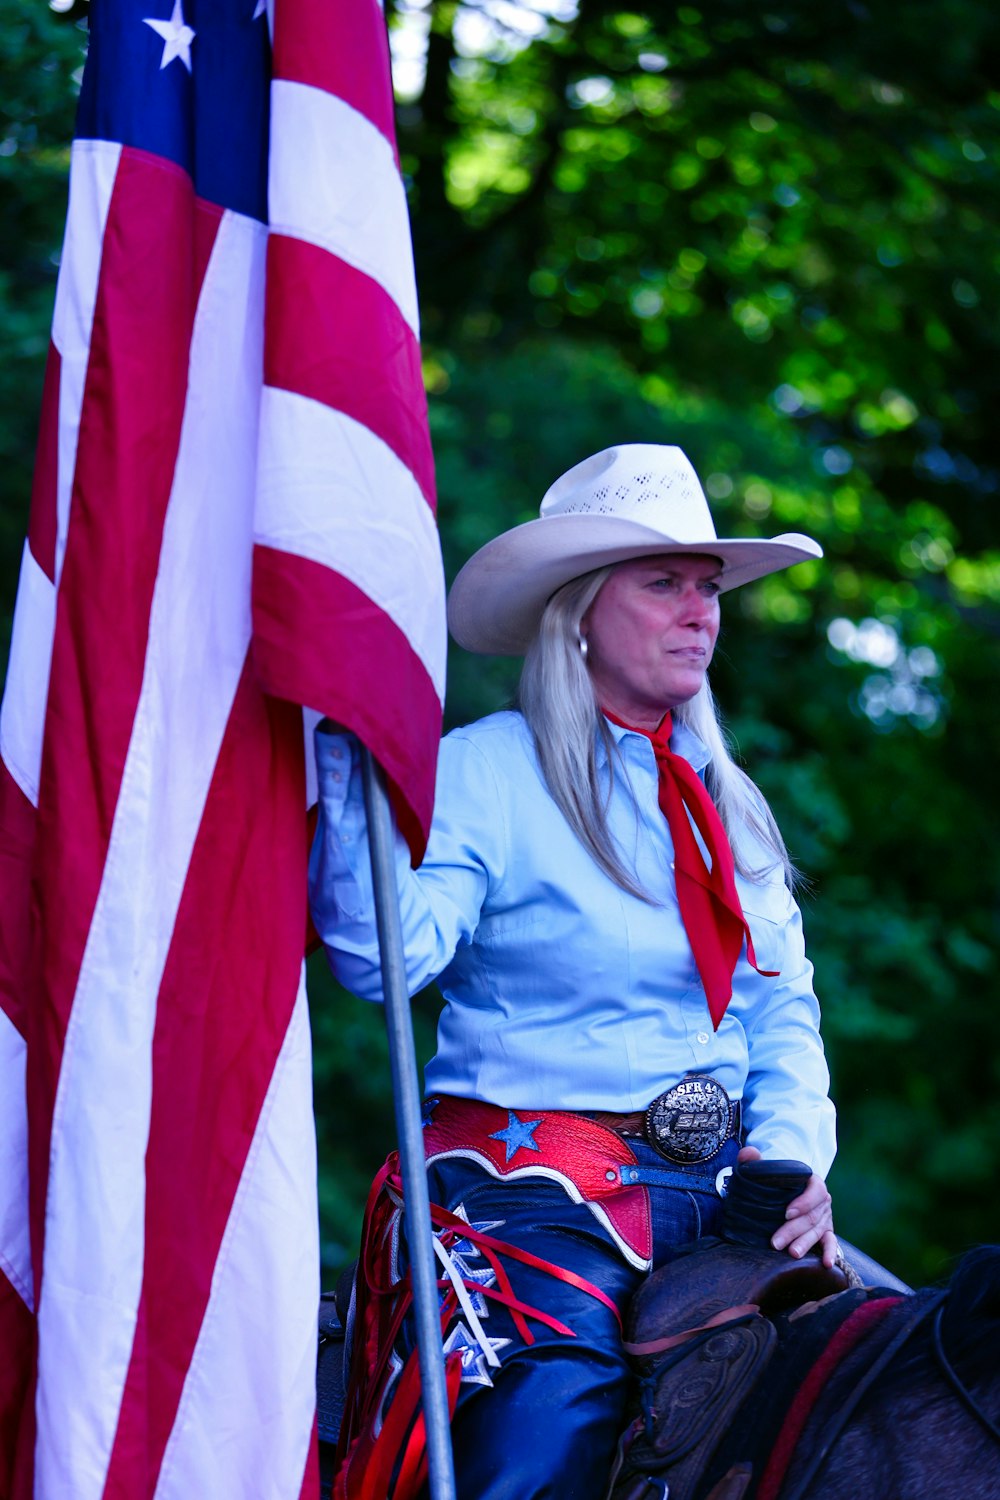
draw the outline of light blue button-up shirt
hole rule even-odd
[[[598,754],[599,774],[610,788],[609,825],[652,904],[622,891],[588,856],[548,793],[538,766],[530,732],[521,715],[507,711],[455,731],[442,741],[432,832],[424,861],[414,872],[401,836],[396,851],[404,946],[411,994],[436,978],[446,1001],[439,1023],[437,1053],[426,1070],[427,1091],[482,1099],[507,1108],[628,1111],[643,1108],[689,1071],[712,1073],[733,1097],[742,1097],[747,1140],[768,1156],[799,1158],[824,1177],[835,1155],[835,1127],[810,964],[805,955],[800,915],[776,866],[758,883],[736,877],[760,969],[780,971],[766,979],[741,956],[735,971],[733,999],[716,1033],[675,899],[670,831],[658,804],[656,763],[650,741],[640,734],[611,725],[617,757],[613,778],[602,750]],[[317,733],[320,820],[309,869],[313,917],[337,979],[360,997],[382,998],[359,760],[352,737]],[[701,741],[679,724],[670,744],[701,773],[710,757]],[[774,865],[763,850],[749,845],[750,865]]]

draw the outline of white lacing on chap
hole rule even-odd
[[[450,1255],[436,1235],[433,1240],[434,1251],[453,1287],[460,1306],[468,1323],[469,1329],[485,1357],[488,1364],[495,1368],[499,1368],[501,1362],[491,1344],[474,1309],[471,1299],[460,1274],[453,1262]]]

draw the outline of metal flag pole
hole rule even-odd
[[[421,1097],[411,1019],[395,871],[393,827],[384,774],[367,746],[361,745],[361,760],[375,898],[390,1065],[404,1194],[404,1214],[410,1262],[431,1500],[456,1500],[443,1350],[421,1117]]]

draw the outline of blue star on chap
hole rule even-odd
[[[432,1123],[434,1110],[440,1102],[439,1098],[435,1097],[429,1097],[423,1099],[421,1103],[421,1123],[424,1130]]]
[[[473,1230],[485,1235],[489,1234],[494,1230],[503,1226],[506,1221],[502,1219],[491,1221],[482,1220],[470,1221],[464,1202],[458,1204],[453,1210],[455,1217],[463,1221]],[[469,1238],[453,1241],[451,1248],[452,1258],[464,1269],[465,1259],[482,1259],[482,1252]]]
[[[465,1283],[474,1312],[483,1320],[490,1317],[489,1301],[482,1291],[473,1291],[472,1284],[481,1288],[492,1288],[496,1282],[496,1272],[487,1264],[481,1269],[473,1268],[468,1262],[485,1258],[482,1252],[471,1240],[463,1239],[452,1242],[449,1252],[453,1265]],[[504,1220],[470,1222],[464,1203],[459,1203],[454,1210],[455,1216],[468,1224],[472,1230],[487,1234],[504,1225]],[[448,1294],[446,1289],[441,1296],[442,1303]]]
[[[461,1352],[462,1383],[472,1383],[492,1387],[493,1383],[488,1372],[490,1367],[484,1349],[472,1335],[464,1322],[460,1321],[451,1330],[443,1344],[443,1352],[445,1356],[457,1350]],[[496,1338],[489,1337],[486,1341],[494,1355],[512,1342],[509,1338]]]
[[[508,1109],[508,1124],[506,1129],[491,1134],[488,1138],[504,1141],[506,1152],[505,1162],[509,1163],[518,1151],[523,1148],[537,1152],[541,1149],[533,1138],[535,1129],[542,1123],[542,1118],[531,1120],[521,1120],[515,1111]]]

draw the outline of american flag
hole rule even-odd
[[[356,728],[386,768],[401,825],[417,858],[429,823],[443,690],[443,591],[406,207],[395,147],[385,22],[376,0],[276,0],[269,18],[263,0],[99,0],[92,10],[32,500],[0,730],[0,1496],[288,1500],[316,1493],[313,1431],[318,1265],[309,1034],[304,990],[306,745],[304,707]]]

